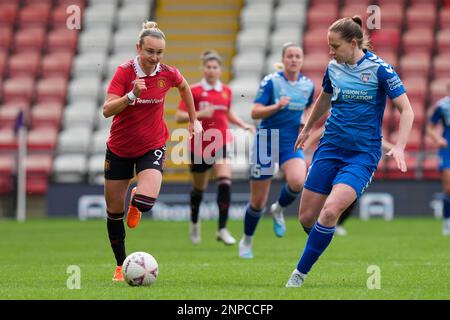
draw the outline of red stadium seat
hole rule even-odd
[[[56,5],[59,6],[63,6],[61,5],[67,6],[72,5],[76,5],[82,8],[83,8],[86,6],[87,2],[87,0],[55,0]]]
[[[416,179],[416,173],[418,165],[417,161],[417,157],[413,154],[409,153],[405,153],[405,160],[407,168],[407,172],[401,172],[397,165],[396,161],[390,157],[386,162],[386,178],[393,179]]]
[[[402,78],[413,77],[428,78],[431,67],[430,55],[422,53],[412,53],[404,55],[400,59],[400,71]]]
[[[15,169],[16,165],[15,158],[11,155],[0,155],[0,195],[12,192],[14,184],[13,177],[15,173]]]
[[[407,78],[409,77],[405,77],[401,79],[403,83],[409,99],[411,100],[409,101],[414,101],[418,102],[423,105],[428,95],[428,79],[425,77],[415,77]]]
[[[325,51],[323,53],[319,53],[319,52],[312,54],[305,55],[303,64],[302,69],[302,73],[303,73],[308,76],[310,74],[314,74],[318,73],[323,75],[330,60],[330,58],[329,54]]]
[[[67,52],[59,52],[51,54],[45,55],[42,60],[41,67],[41,77],[60,77],[68,79],[70,75],[72,66],[73,58],[73,53]]]
[[[439,157],[435,154],[431,154],[426,156],[421,165],[422,169],[422,177],[425,179],[440,179],[439,163],[440,163]]]
[[[10,47],[12,43],[13,35],[13,31],[12,27],[6,26],[0,26],[0,50],[5,52],[9,51]]]
[[[6,27],[13,28],[16,22],[18,16],[19,10],[19,8],[18,3],[9,2],[5,2],[0,4],[0,27]]]
[[[358,5],[365,6],[366,8],[375,2],[376,1],[370,0],[358,0]],[[344,0],[343,3],[346,6],[354,4],[356,2],[353,0]]]
[[[393,127],[394,123],[393,122],[393,115],[394,111],[390,105],[387,105],[383,116],[382,125],[383,133],[383,137],[388,138],[389,138],[389,133]]]
[[[325,69],[321,72],[313,73],[305,73],[306,76],[312,80],[315,86],[314,97],[314,102],[320,93],[322,88],[322,83]]]
[[[317,29],[306,31],[304,35],[303,44],[303,48],[306,54],[316,53],[320,52],[321,53],[328,53],[329,51],[328,41],[327,36],[328,28],[320,28],[322,29]]]
[[[398,66],[398,61],[397,52],[391,51],[383,51],[381,54],[380,58],[387,63],[391,65],[395,68],[399,67]],[[377,54],[376,52],[375,54]]]
[[[17,149],[17,138],[14,132],[11,128],[1,128],[0,131],[0,148],[2,151],[6,151],[15,152]]]
[[[421,128],[413,127],[411,130],[405,150],[410,151],[416,151],[420,149],[422,144],[422,130]],[[389,137],[389,141],[393,143],[396,143],[398,138],[398,124],[396,130],[397,131],[392,132]]]
[[[438,55],[434,58],[432,63],[433,65],[432,73],[434,78],[449,78],[450,74],[450,53],[439,55]]]
[[[69,52],[73,53],[76,51],[78,40],[78,30],[59,29],[49,32],[47,40],[47,53],[64,52]]]
[[[421,28],[434,29],[437,18],[436,5],[429,3],[425,4],[419,4],[408,8],[406,12],[406,24],[408,29],[413,28]]]
[[[7,62],[8,56],[6,52],[4,51],[0,51],[0,79],[2,79],[6,69]],[[1,92],[1,88],[0,86],[0,90]]]
[[[54,8],[51,14],[51,24],[53,29],[62,29],[67,28],[67,20],[68,16],[67,11],[67,5],[62,5],[55,8]]]
[[[47,155],[36,154],[34,155],[29,155],[26,160],[25,164],[27,173],[26,189],[27,193],[32,194],[39,195],[43,195],[47,192],[48,188],[48,183],[49,175],[51,171],[52,167],[52,155]]]
[[[409,3],[410,6],[415,5],[423,5],[423,4],[427,5],[431,4],[436,8],[439,1],[441,0],[410,0]]]
[[[36,28],[34,27],[43,28],[47,28],[50,18],[51,4],[45,4],[41,3],[39,4],[31,4],[26,6],[22,8],[19,14],[19,19],[18,23],[20,28]]]
[[[405,7],[405,4],[406,0],[378,0],[378,4],[379,6],[383,6],[388,4],[392,4],[399,5],[403,8]]]
[[[326,4],[327,5],[333,5],[337,7],[339,4],[340,0],[311,0],[310,2],[310,6],[322,5]]]
[[[37,128],[29,131],[28,136],[28,147],[30,151],[39,151],[52,152],[55,148],[57,141],[57,129],[50,127],[40,127],[42,128]]]
[[[27,5],[38,4],[42,4],[50,6],[54,5],[53,4],[53,0],[24,0],[24,4]]]
[[[431,55],[434,45],[434,29],[410,29],[403,34],[403,49],[405,53],[425,53]]]
[[[59,132],[61,124],[61,118],[62,114],[63,106],[62,104],[54,103],[44,103],[40,104],[34,105],[31,111],[31,117],[32,125],[33,129],[48,128],[52,128]]]
[[[25,29],[21,29],[16,32],[14,38],[14,44],[13,48],[14,52],[18,53],[23,52],[36,52],[40,53],[44,47],[45,42],[46,38],[46,30],[42,28],[29,28]]]
[[[330,25],[337,19],[338,15],[338,7],[333,4],[318,4],[311,7],[308,11],[308,27],[311,31],[316,28],[324,28],[324,26],[328,27]]]
[[[45,78],[38,81],[36,85],[36,102],[39,103],[49,102],[64,103],[66,96],[68,86],[67,83],[67,78]]]
[[[446,96],[449,95],[449,91],[450,91],[449,87],[450,83],[450,79],[446,78],[442,79],[437,79],[433,81],[430,85],[430,101],[431,105],[434,105],[437,101]]]
[[[382,56],[382,52],[398,52],[400,45],[400,31],[397,29],[386,29],[388,28],[380,30],[374,30],[371,34],[371,38],[373,46],[373,50]]]
[[[439,25],[440,29],[450,29],[450,7],[448,7],[440,10],[439,15]]]
[[[15,101],[20,101],[25,103],[29,105],[34,97],[34,79],[30,77],[24,77],[22,78],[14,78],[5,80],[3,87],[3,97],[4,103]]]
[[[15,78],[20,77],[30,77],[35,78],[39,71],[41,59],[40,53],[36,52],[26,52],[22,53],[18,53],[10,56],[8,64],[8,73],[9,77]]]
[[[344,6],[340,11],[340,18],[347,17],[352,17],[356,15],[360,16],[363,20],[364,24],[367,20],[367,15],[368,17],[367,10],[367,5],[363,3],[356,3],[358,4],[352,3],[350,3]]]
[[[0,127],[5,128],[13,128],[14,125],[16,121],[17,117],[21,111],[30,109],[29,108],[29,106],[25,104],[19,103],[12,103],[14,104],[7,105],[3,105],[0,109]]]
[[[385,2],[387,3],[380,6],[381,16],[381,29],[387,28],[390,29],[401,29],[403,25],[404,16],[403,5],[397,3]]]
[[[450,53],[450,32],[447,30],[442,30],[438,32],[436,37],[437,45],[437,51],[440,53],[438,54],[446,53]]]

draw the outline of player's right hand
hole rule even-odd
[[[294,147],[294,151],[305,148],[304,147],[304,145],[306,141],[309,137],[310,135],[310,131],[306,131],[303,129],[298,136]]]
[[[137,77],[136,78],[133,82],[133,94],[137,97],[139,97],[142,91],[147,89],[145,84],[145,80]]]
[[[291,98],[288,96],[282,96],[278,102],[278,105],[279,109],[282,109],[287,106],[290,102]]]

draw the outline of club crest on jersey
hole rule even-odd
[[[165,81],[163,79],[159,79],[157,82],[159,88],[164,88],[166,85]]]
[[[223,91],[222,93],[222,97],[225,99],[228,99],[228,95],[227,92]]]
[[[369,73],[362,73],[360,77],[361,77],[361,80],[365,83],[367,83],[369,81],[371,74]]]

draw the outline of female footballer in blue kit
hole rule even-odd
[[[399,169],[404,173],[407,169],[404,157],[404,150],[414,118],[414,114],[400,79],[391,66],[368,50],[368,41],[362,29],[362,19],[356,16],[352,18],[343,18],[333,23],[328,30],[328,42],[332,59],[326,69],[322,85],[323,89],[319,96],[303,129],[300,133],[295,145],[295,149],[302,148],[316,122],[330,109],[330,115],[326,122],[324,134],[317,149],[314,154],[302,194],[299,210],[299,220],[303,227],[309,234],[302,256],[285,287],[301,287],[307,274],[332,240],[336,223],[341,213],[359,197],[370,183],[381,157],[382,121],[387,95],[391,99],[393,104],[400,112],[398,141],[387,154],[395,160]]]
[[[257,225],[266,205],[272,177],[274,173],[275,163],[278,163],[286,178],[286,183],[281,191],[277,202],[271,205],[271,211],[273,218],[275,235],[279,237],[284,236],[286,229],[283,214],[283,210],[296,199],[303,187],[306,175],[306,166],[303,154],[301,150],[294,151],[294,145],[300,129],[302,113],[311,105],[314,94],[314,83],[300,72],[303,60],[303,52],[301,47],[292,43],[286,43],[282,49],[282,62],[284,70],[266,76],[262,81],[252,109],[252,118],[262,120],[258,128],[252,155],[250,171],[251,178],[250,185],[251,192],[250,201],[247,207],[244,218],[244,234],[239,244],[239,257],[244,258],[253,258],[252,241]]]
[[[436,143],[440,149],[439,151],[440,163],[439,169],[440,169],[442,177],[442,183],[444,191],[443,208],[444,208],[443,212],[444,220],[442,231],[442,235],[450,235],[450,150],[449,146],[450,134],[450,82],[447,88],[449,95],[441,99],[437,102],[429,121],[426,132]],[[442,123],[444,129],[442,135],[439,134],[438,127]]]

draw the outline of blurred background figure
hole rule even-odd
[[[450,81],[447,86],[448,95],[437,101],[434,109],[430,109],[431,116],[430,117],[426,129],[427,134],[430,136],[439,148],[439,154],[440,162],[439,169],[441,173],[442,185],[444,193],[443,204],[443,218],[444,218],[442,230],[442,235],[450,235],[450,150],[448,142],[450,138]]]
[[[232,162],[227,156],[227,144],[232,143],[226,139],[232,137],[231,132],[227,132],[230,123],[238,127],[255,133],[255,126],[244,122],[232,111],[232,90],[220,81],[222,62],[221,56],[213,50],[206,50],[201,57],[203,77],[199,83],[191,85],[193,97],[198,119],[200,120],[205,131],[201,141],[191,140],[190,149],[191,160],[190,169],[192,176],[192,189],[190,193],[191,222],[190,227],[190,237],[193,244],[198,244],[201,240],[201,230],[199,218],[199,211],[204,192],[208,185],[209,175],[209,170],[213,168],[217,184],[217,203],[219,211],[218,227],[216,235],[217,240],[222,241],[227,245],[232,245],[236,242],[234,238],[226,227],[231,198],[232,174],[231,170]],[[182,123],[189,121],[189,116],[185,102],[181,101],[175,117],[177,122]]]

